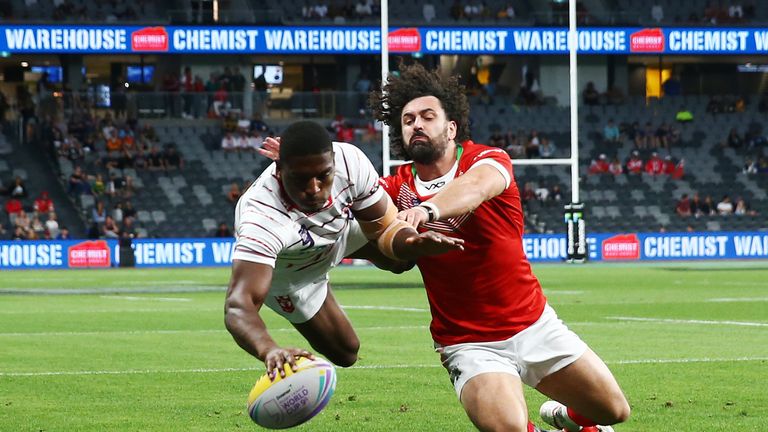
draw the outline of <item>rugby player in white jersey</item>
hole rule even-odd
[[[231,277],[225,304],[225,323],[236,342],[246,351],[265,363],[268,373],[284,375],[285,363],[296,369],[296,356],[314,357],[308,349],[281,346],[271,337],[260,315],[260,308],[265,305],[284,317],[301,333],[315,350],[337,365],[346,367],[355,363],[360,342],[350,322],[330,290],[328,272],[344,258],[360,250],[379,267],[400,272],[418,257],[462,249],[463,241],[430,231],[419,233],[408,224],[396,218],[397,211],[388,195],[380,187],[378,174],[362,151],[349,144],[332,142],[322,126],[310,121],[300,121],[289,126],[282,135],[278,162],[268,167],[239,200],[235,213],[235,244]]]

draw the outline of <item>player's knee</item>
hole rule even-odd
[[[608,425],[616,424],[625,422],[630,417],[631,409],[628,403],[624,397],[621,397],[616,399],[602,415],[605,418],[597,419],[599,424]]]
[[[498,416],[491,418],[486,418],[485,420],[475,424],[478,429],[484,432],[528,432],[528,423],[527,419],[523,420],[510,416]]]
[[[358,353],[360,345],[359,339],[355,338],[347,341],[344,345],[335,350],[333,354],[328,354],[328,359],[336,365],[340,367],[349,367],[355,364],[358,359]]]

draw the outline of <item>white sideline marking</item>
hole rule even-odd
[[[154,297],[146,296],[148,297],[136,296],[129,296],[107,295],[103,295],[99,298],[112,299],[116,299],[132,301],[141,301],[148,300],[155,301],[178,302],[190,302],[193,300],[189,298],[181,298],[159,297]]]
[[[768,301],[768,297],[754,297],[752,298],[716,298],[708,299],[707,302],[764,302]]]
[[[224,329],[199,329],[195,330],[136,330],[114,331],[85,331],[79,332],[75,331],[69,332],[14,332],[0,333],[0,337],[20,337],[43,336],[95,336],[118,335],[138,335],[161,334],[183,334],[206,333],[220,333],[225,334],[228,332]],[[357,331],[368,330],[379,331],[420,329],[429,329],[425,324],[418,326],[383,326],[361,327],[355,327]],[[292,332],[296,329],[290,328],[273,328],[270,332]]]
[[[68,376],[107,375],[166,374],[243,372],[254,371],[263,372],[263,365],[258,367],[236,368],[207,368],[164,370],[135,370],[59,371],[21,372],[0,372],[0,376],[9,377]],[[648,359],[626,360],[606,361],[607,364],[663,364],[696,363],[737,362],[768,361],[768,357],[740,357],[736,358],[711,358],[667,359]],[[406,364],[384,365],[373,365],[353,366],[346,369],[357,370],[394,369],[409,369],[442,368],[438,361],[433,364],[420,364],[410,365]]]
[[[605,317],[608,319],[623,321],[650,322],[659,323],[691,324],[727,325],[754,327],[768,327],[768,323],[764,322],[753,322],[731,321],[700,320],[667,319],[655,318],[632,317]]]
[[[395,311],[418,312],[429,312],[429,309],[422,308],[400,307],[378,306],[352,305],[342,305],[342,308],[346,309],[359,310],[376,310]]]

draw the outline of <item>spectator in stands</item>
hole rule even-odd
[[[741,5],[737,3],[732,3],[728,8],[728,15],[732,22],[737,22],[741,21],[744,17],[744,13],[743,9]]]
[[[694,192],[693,196],[689,202],[690,211],[693,216],[698,218],[701,214],[701,208],[703,204],[699,196],[698,192]]]
[[[64,226],[60,226],[59,230],[59,234],[54,238],[57,240],[70,240],[71,236],[68,227]]]
[[[216,230],[213,235],[213,237],[225,238],[229,238],[233,236],[232,232],[229,227],[225,222],[221,222]]]
[[[128,238],[132,239],[138,237],[135,226],[133,218],[124,218],[119,230],[118,235],[121,238]]]
[[[688,194],[683,194],[681,198],[677,203],[675,207],[675,211],[678,216],[683,217],[688,217],[692,215],[691,208],[691,203]]]
[[[537,130],[532,129],[525,148],[526,158],[535,158],[539,157],[539,149],[541,141]]]
[[[246,147],[247,151],[256,151],[256,149],[260,148],[264,142],[264,138],[258,130],[252,130],[246,140],[247,140]]]
[[[45,227],[38,214],[33,214],[30,220],[29,226],[31,230],[35,233],[35,237],[39,239],[44,238]]]
[[[488,145],[492,147],[502,148],[503,149],[506,145],[504,137],[498,129],[495,129],[491,134],[488,139]]]
[[[11,220],[12,225],[14,223],[15,219],[19,214],[24,212],[22,203],[19,199],[14,197],[10,197],[5,203],[5,210]]]
[[[114,239],[119,238],[119,228],[117,224],[114,220],[111,215],[107,215],[105,219],[104,223],[101,228],[101,234],[105,237]]]
[[[521,142],[519,134],[514,134],[511,130],[507,132],[505,141],[506,145],[505,150],[510,156],[513,159],[520,159],[525,158],[525,147]]]
[[[165,150],[163,156],[163,162],[166,170],[174,170],[178,169],[180,170],[184,168],[184,160],[181,155],[176,149],[175,145],[169,145]]]
[[[675,118],[678,123],[687,123],[692,122],[694,118],[692,113],[688,109],[683,106],[682,105],[676,114]]]
[[[703,216],[711,216],[716,214],[716,208],[713,200],[710,195],[707,195],[699,207],[699,214]]]
[[[258,112],[253,114],[251,121],[250,127],[250,131],[257,131],[265,136],[271,133],[270,128],[264,120],[262,115]]]
[[[99,200],[96,204],[92,209],[91,214],[91,220],[99,225],[104,224],[108,215],[106,208],[103,201]]]
[[[28,192],[23,179],[19,175],[14,178],[13,184],[9,188],[9,195],[14,198],[24,198],[28,197]]]
[[[233,182],[230,186],[230,188],[226,195],[227,199],[232,205],[236,205],[242,194],[242,192],[237,182]]]
[[[17,241],[22,240],[27,240],[28,238],[26,229],[19,226],[15,226],[14,229],[13,233],[11,236],[11,240]]]
[[[744,144],[744,138],[740,135],[735,127],[730,129],[729,133],[725,141],[722,145],[725,146],[736,149],[741,148]]]
[[[643,149],[648,148],[656,148],[655,133],[651,122],[646,122],[644,128],[639,131],[636,136],[635,144],[637,148]]]
[[[725,195],[720,202],[716,206],[717,213],[722,216],[728,216],[734,213],[734,207],[729,196]]]
[[[76,197],[82,194],[86,194],[90,193],[90,185],[88,181],[88,176],[85,174],[80,166],[76,166],[73,171],[70,175],[68,181],[68,193]]]
[[[221,141],[221,149],[225,152],[237,152],[239,146],[238,145],[235,136],[230,132],[226,132],[224,136]]]
[[[92,182],[91,183],[91,189],[94,195],[98,197],[103,195],[106,190],[106,185],[104,181],[102,173],[97,173]]]
[[[49,195],[48,191],[42,191],[39,196],[34,202],[33,207],[35,212],[39,214],[46,214],[55,210],[54,204]]]
[[[757,162],[750,158],[746,158],[742,171],[743,174],[757,174],[758,172],[758,166]]]
[[[661,24],[664,19],[664,13],[663,8],[661,4],[654,4],[651,8],[651,17],[654,22],[658,25]]]
[[[512,3],[508,3],[498,11],[497,16],[498,18],[503,19],[507,19],[511,20],[515,18],[516,16],[516,12]]]
[[[623,166],[621,162],[618,157],[615,157],[610,163],[608,168],[608,172],[609,172],[615,176],[617,176],[623,174]]]
[[[608,122],[604,128],[603,132],[604,142],[612,144],[618,144],[621,142],[620,137],[620,132],[618,127],[612,118],[608,120]]]
[[[749,203],[745,201],[743,197],[739,196],[736,201],[734,209],[734,214],[740,216],[756,216],[757,212],[751,209],[751,207]]]
[[[657,152],[653,152],[650,159],[646,161],[644,169],[645,173],[649,175],[656,176],[660,175],[664,173],[664,162],[659,156]]]
[[[457,21],[462,19],[464,16],[464,8],[462,5],[460,0],[454,0],[450,8],[450,15],[453,19]]]
[[[674,171],[670,174],[672,179],[677,180],[681,179],[684,177],[685,173],[685,160],[682,158],[675,164]]]
[[[431,2],[425,2],[422,8],[422,14],[424,19],[426,23],[429,23],[436,18],[436,14],[435,7]]]
[[[550,158],[554,157],[555,152],[556,148],[553,142],[549,139],[545,137],[541,137],[541,143],[539,147],[539,156],[542,158]]]
[[[21,227],[26,230],[28,230],[30,226],[31,221],[28,215],[25,211],[21,211],[16,214],[15,220],[12,220],[12,223],[16,226]]]
[[[588,174],[592,175],[597,174],[604,174],[609,172],[609,164],[607,160],[607,156],[604,154],[600,154],[598,158],[592,160],[588,169]]]
[[[655,133],[655,146],[659,148],[664,147],[668,152],[670,143],[670,137],[671,133],[669,125],[665,122],[662,122],[657,129]]]
[[[584,104],[591,106],[599,105],[600,101],[600,95],[596,88],[594,83],[591,81],[587,83],[587,84],[582,94]]]
[[[126,200],[122,205],[122,207],[123,219],[128,218],[135,218],[136,216],[136,211],[134,207],[133,206],[132,201],[128,200]]]
[[[164,163],[163,156],[157,146],[152,146],[149,153],[146,157],[146,161],[147,169],[151,171],[156,171],[165,169]]]

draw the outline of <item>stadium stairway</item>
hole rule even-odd
[[[40,156],[46,152],[35,144],[21,145],[16,138],[7,138],[14,151],[4,157],[8,170],[0,173],[3,179],[3,184],[7,184],[17,175],[23,179],[27,188],[29,196],[23,200],[25,207],[31,208],[35,200],[42,191],[47,191],[54,203],[59,225],[68,227],[73,237],[78,238],[85,238],[85,224],[78,210],[64,188],[65,182],[61,182],[58,173],[49,158]],[[47,218],[41,218],[44,223]]]

